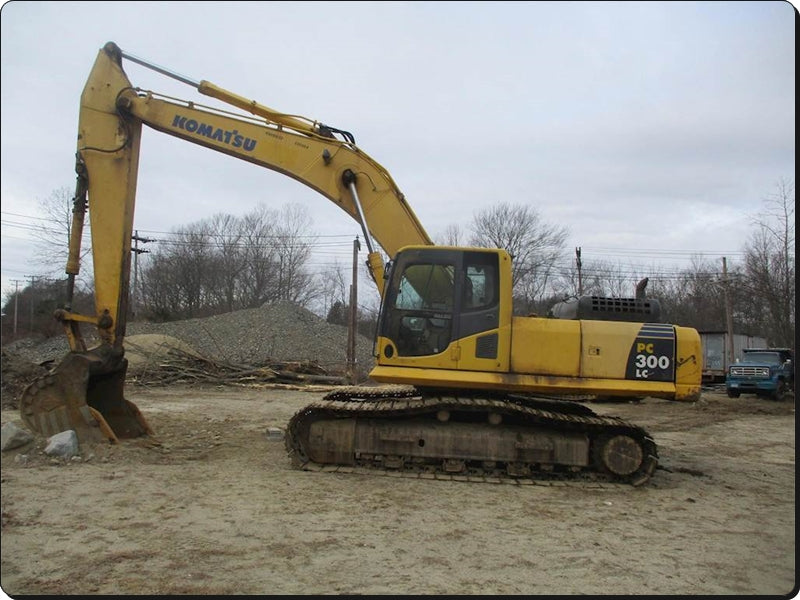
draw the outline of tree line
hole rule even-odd
[[[632,297],[637,283],[648,277],[647,296],[660,300],[662,320],[706,331],[726,331],[726,305],[731,307],[735,332],[763,336],[774,346],[795,347],[795,307],[794,184],[783,180],[767,199],[742,247],[741,260],[729,262],[725,271],[720,260],[695,258],[688,268],[671,270],[667,276],[661,269],[587,258],[576,261],[567,247],[568,228],[545,222],[533,206],[502,203],[477,211],[467,229],[452,224],[435,239],[438,244],[504,248],[514,257],[512,278],[515,314],[546,314],[556,302],[581,295]],[[239,218],[221,213],[174,230],[140,261],[132,277],[131,319],[166,321],[203,317],[283,301],[301,305],[338,324],[348,324],[350,268],[337,264],[313,272],[309,262],[318,239],[313,233],[313,222],[304,208],[295,205],[273,210],[260,206]],[[13,338],[10,315],[14,314],[17,337],[33,331],[47,336],[59,332],[51,316],[65,285],[63,280],[39,278],[23,289],[9,295],[4,306],[3,341]],[[377,316],[377,293],[364,275],[360,283],[359,330],[371,336]],[[91,277],[83,278],[73,309],[92,314]],[[55,219],[69,215],[62,208],[66,191],[62,188],[50,198],[47,213]],[[51,230],[41,251],[50,265],[66,248],[53,244]],[[91,273],[91,266],[84,265],[83,274]],[[58,230],[69,232],[61,222]]]
[[[160,321],[202,317],[284,301],[306,306],[317,296],[317,283],[307,267],[315,240],[310,234],[312,222],[307,213],[300,206],[287,206],[280,210],[271,210],[260,206],[242,217],[220,214],[187,226],[173,233],[167,241],[158,245],[142,270],[134,292],[134,307],[146,319]]]

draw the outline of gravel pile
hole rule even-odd
[[[40,376],[46,374],[47,369],[3,347],[0,351],[0,373],[2,373],[2,381],[0,381],[0,405],[5,409],[17,409],[17,400],[26,386]]]
[[[134,322],[128,324],[127,335],[156,334],[172,336],[186,343],[200,355],[219,362],[248,365],[260,365],[272,361],[308,361],[316,363],[331,373],[344,372],[346,367],[347,328],[329,323],[308,310],[290,303],[279,303],[205,318],[163,323]],[[7,345],[5,349],[35,363],[60,359],[69,349],[64,335],[42,341],[20,340]],[[372,340],[359,334],[356,341],[357,369],[365,374],[373,365]],[[90,328],[84,327],[84,335],[89,343]]]

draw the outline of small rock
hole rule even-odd
[[[8,423],[3,425],[0,431],[0,449],[4,451],[19,447],[31,442],[34,438],[32,434],[26,430],[19,427],[13,423]]]
[[[279,441],[284,439],[284,433],[282,429],[277,427],[268,427],[266,432],[266,436],[268,440]]]
[[[53,436],[48,439],[48,443],[44,451],[48,455],[69,459],[78,454],[78,439],[75,430],[67,430]]]

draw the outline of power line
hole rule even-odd
[[[602,247],[582,246],[582,249],[586,249],[600,255],[605,252],[620,253],[626,254],[629,253],[643,253],[645,254],[652,253],[660,255],[662,254],[685,255],[690,256],[694,254],[707,254],[712,252],[707,250],[678,250],[651,248],[638,248],[634,249],[617,247]],[[745,253],[742,251],[715,251],[714,252],[721,252],[726,254],[735,253]]]
[[[32,215],[28,215],[17,213],[2,211],[0,211],[0,215],[6,215],[19,217],[38,220],[50,221],[52,219],[45,217],[40,217]]]
[[[633,255],[639,257],[649,256],[653,257],[690,258],[698,256],[713,256],[717,259],[721,256],[742,255],[747,253],[742,250],[701,250],[697,249],[679,250],[660,248],[632,248],[597,246],[582,246],[583,250],[596,256],[628,256]],[[348,246],[353,234],[315,234],[291,234],[292,239],[331,239],[336,238],[347,241]],[[138,229],[142,234],[157,234],[171,236],[200,235],[210,235],[204,232],[196,232],[189,230],[170,231]],[[0,214],[44,221],[52,221],[48,218],[3,211]],[[9,225],[28,230],[42,230],[29,224],[12,221],[2,221],[3,224]],[[280,234],[255,234],[254,239],[279,239],[287,236]],[[214,234],[222,239],[237,237],[236,234],[223,234]],[[55,232],[60,230],[46,228],[47,231]],[[175,243],[169,240],[155,240],[157,241]]]
[[[277,233],[247,235],[185,231],[160,232],[155,230],[136,230],[145,233],[160,233],[169,237],[147,239],[157,244],[159,248],[180,247],[242,250],[253,249],[271,250],[275,248],[274,241],[281,242],[281,248],[290,251],[298,250],[310,252],[304,264],[307,268],[319,271],[332,268],[340,268],[350,253],[352,234],[294,234],[288,235]],[[720,255],[747,255],[744,251],[728,251],[720,252],[642,248],[635,249],[603,246],[585,246],[581,249],[591,256],[582,271],[584,277],[623,282],[646,275],[655,281],[681,281],[688,276],[721,277],[719,270],[698,271],[697,267],[703,267],[701,263],[689,271],[676,265],[666,266],[662,262],[691,259],[716,262]],[[547,267],[544,276],[567,278],[574,276],[574,265],[562,258]],[[32,230],[60,235],[65,232],[49,227],[41,227],[15,221],[2,221],[3,225],[13,229]],[[624,259],[629,261],[625,268],[616,268],[602,264],[603,256],[619,258],[617,265]],[[3,211],[4,215],[48,221],[44,218]],[[90,233],[84,230],[83,235],[86,240],[90,240]],[[522,268],[536,265],[521,264]],[[655,259],[658,264],[647,264]]]
[[[257,235],[250,239],[263,240],[291,239],[291,243],[283,245],[288,249],[308,248],[318,252],[322,249],[334,250],[328,254],[346,257],[351,235],[316,235],[310,234],[301,236]],[[617,249],[618,253],[595,254],[594,256],[616,257],[620,261],[624,259],[635,259],[639,265],[653,258],[662,259],[671,258],[675,260],[717,260],[720,255],[732,255],[745,256],[747,252],[698,252],[666,250],[658,251],[650,249],[645,252],[631,249]],[[172,238],[150,240],[162,247],[192,247],[215,248],[223,246],[235,249],[245,249],[258,248],[265,249],[275,247],[271,244],[254,244],[244,240],[233,243],[229,240],[235,239],[236,235],[219,236],[209,239],[204,236],[197,240],[175,239],[188,234],[182,233],[170,233]],[[20,229],[48,232],[55,235],[61,235],[65,232],[53,229],[31,228],[20,225]],[[318,238],[330,239],[342,237],[342,241],[315,242]],[[89,232],[83,232],[84,242],[90,242],[91,238]],[[23,241],[26,238],[11,238]],[[658,252],[650,255],[646,252]],[[144,232],[149,230],[138,230]]]

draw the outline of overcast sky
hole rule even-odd
[[[354,133],[358,146],[387,168],[434,239],[453,223],[466,228],[476,211],[500,202],[531,205],[546,221],[569,229],[568,249],[581,246],[583,260],[639,261],[665,269],[689,266],[691,257],[737,261],[756,216],[781,179],[795,182],[795,8],[787,2],[75,2],[12,1],[2,6],[0,39],[2,71],[2,290],[4,295],[33,276],[54,273],[34,263],[29,227],[42,223],[38,203],[61,187],[73,188],[79,97],[99,48],[111,40],[130,53],[198,81],[204,79],[277,110],[309,117]],[[352,240],[360,231],[356,223],[320,195],[283,176],[148,129],[144,130],[134,228],[151,239],[219,212],[242,215],[261,204],[276,208],[295,203],[309,207],[317,234],[330,243],[314,264],[350,263]],[[209,104],[198,92],[128,61],[123,66],[135,86]]]

